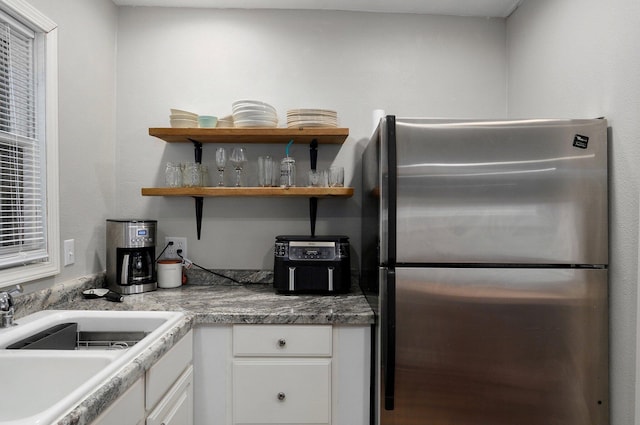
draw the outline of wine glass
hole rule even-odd
[[[230,160],[236,171],[236,182],[235,186],[241,186],[241,172],[244,166],[247,162],[246,152],[245,148],[235,147],[231,154]]]
[[[225,148],[219,147],[216,151],[216,163],[217,169],[219,173],[219,181],[218,186],[224,186],[224,171],[227,159],[227,154]]]

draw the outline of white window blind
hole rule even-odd
[[[44,173],[42,157],[44,145],[40,139],[37,116],[36,75],[34,56],[35,34],[0,11],[0,269],[47,260],[48,256],[47,251],[45,206]]]

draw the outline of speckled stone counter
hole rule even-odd
[[[222,271],[237,282],[218,276],[194,270],[189,272],[189,284],[176,289],[159,289],[155,291],[125,296],[122,304],[100,299],[84,299],[81,294],[83,289],[100,287],[104,286],[104,273],[91,278],[84,278],[47,290],[16,297],[16,318],[44,309],[69,310],[129,310],[152,311],[182,311],[193,316],[194,324],[233,323],[328,324],[361,325],[374,323],[374,314],[356,283],[348,294],[332,295],[276,295],[271,283],[272,275],[267,271]]]
[[[125,296],[122,304],[100,299],[84,299],[81,295],[82,289],[104,286],[104,278],[100,274],[95,280],[81,279],[64,287],[16,297],[16,317],[44,309],[181,311],[194,316],[194,324],[230,324],[239,323],[262,324],[374,324],[374,314],[358,286],[354,284],[349,293],[337,295],[281,295],[274,292],[271,282],[272,276],[270,272],[256,271],[225,271],[225,275],[230,276],[239,283],[231,282],[225,278],[196,270],[189,273],[189,284],[173,289],[160,289],[150,292]]]
[[[366,300],[356,287],[349,294],[324,296],[312,295],[277,295],[269,284],[211,285],[200,286],[188,285],[173,289],[161,289],[151,292],[125,296],[123,303],[116,303],[101,299],[80,299],[56,305],[56,309],[169,311],[183,311],[194,316],[195,324],[210,324],[214,323],[227,324],[247,323],[254,324],[367,324],[374,323],[374,315]]]
[[[185,320],[126,367],[57,422],[58,425],[88,425],[113,401],[123,394],[133,382],[143,374],[191,328],[200,324],[310,324],[365,325],[373,324],[376,319],[373,312],[357,285],[353,286],[350,293],[338,295],[279,295],[273,291],[270,272],[252,271],[240,272],[226,271],[225,275],[232,277],[236,282],[210,274],[191,271],[189,275],[190,284],[174,289],[161,289],[151,292],[125,296],[122,304],[101,299],[84,299],[81,294],[84,289],[104,286],[104,274],[79,279],[48,289],[16,297],[16,319],[43,309],[67,310],[164,311],[180,311],[185,313]]]

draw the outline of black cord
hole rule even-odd
[[[169,246],[173,245],[174,242],[173,241],[169,241],[166,245],[162,251],[157,257],[155,260],[156,263],[163,254]]]
[[[229,276],[224,275],[203,267],[193,262],[191,262],[191,264],[201,269],[217,276],[220,277],[227,279],[235,283],[241,284],[241,282]],[[184,260],[184,259],[180,252],[177,252],[177,254],[180,258]],[[182,250],[177,250],[180,251]]]

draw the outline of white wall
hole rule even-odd
[[[53,278],[26,285],[26,290],[30,291],[103,270],[105,266],[105,243],[104,220],[115,211],[114,151],[115,147],[115,51],[117,31],[117,9],[110,0],[87,1],[81,0],[28,0],[31,4],[58,24],[59,108],[59,118],[60,252],[64,239],[75,239],[75,265],[63,267],[61,274]]]
[[[638,257],[638,193],[640,146],[635,137],[640,133],[640,61],[636,40],[640,39],[640,3],[634,0],[613,0],[605,4],[592,0],[538,0],[525,2],[505,25],[503,20],[357,13],[116,8],[109,0],[28,0],[59,25],[61,239],[76,239],[76,264],[65,268],[58,277],[26,286],[28,290],[100,271],[105,267],[104,220],[110,216],[159,218],[161,235],[188,236],[191,258],[211,267],[252,268],[270,267],[273,236],[279,233],[308,233],[305,200],[206,199],[202,241],[196,242],[193,206],[190,199],[141,198],[140,187],[160,184],[162,162],[191,159],[190,147],[167,145],[146,135],[148,126],[168,126],[168,108],[183,107],[202,113],[227,114],[233,100],[249,97],[270,101],[283,115],[287,108],[318,106],[338,109],[342,125],[351,129],[351,135],[343,148],[321,146],[320,161],[327,165],[336,153],[337,162],[347,166],[347,181],[359,186],[357,156],[371,129],[371,110],[379,108],[403,116],[499,117],[506,114],[506,80],[509,84],[508,105],[510,116],[606,116],[613,128],[611,170],[611,271],[612,425],[635,424],[637,275]],[[352,200],[320,200],[318,232],[358,233],[359,191]],[[266,151],[280,157],[282,146],[249,147],[253,158]],[[303,163],[307,150],[296,146],[296,157]],[[211,161],[211,151],[205,147],[205,161]],[[117,45],[117,87],[115,79]]]
[[[640,179],[640,144],[637,139],[640,132],[640,59],[637,42],[640,38],[640,3],[635,0],[612,0],[605,3],[594,0],[537,0],[525,2],[507,21],[507,32],[509,63],[509,84],[508,107],[510,116],[517,117],[549,116],[558,117],[589,117],[606,116],[612,129],[610,167],[610,275],[611,423],[617,425],[630,425],[638,422],[639,418],[635,411],[638,398],[636,373],[638,248],[638,183]]]
[[[214,199],[204,199],[203,239],[197,242],[193,200],[189,198],[141,198],[139,188],[162,185],[164,162],[193,160],[192,147],[185,145],[169,145],[148,135],[148,127],[168,127],[169,108],[187,109],[201,114],[228,115],[233,101],[245,98],[267,101],[276,107],[283,123],[287,109],[303,107],[331,108],[338,111],[341,126],[350,128],[350,135],[344,147],[320,146],[319,159],[322,167],[334,161],[345,167],[345,181],[357,189],[353,199],[319,200],[317,234],[348,234],[354,246],[359,244],[360,167],[359,162],[362,145],[372,132],[372,110],[380,108],[399,116],[504,117],[506,93],[505,20],[341,12],[218,10],[121,7],[119,13],[117,72],[117,105],[118,121],[116,167],[117,211],[121,216],[158,219],[160,241],[166,236],[187,236],[189,257],[200,265],[217,268],[272,268],[274,237],[279,234],[309,234],[308,203],[305,199]],[[260,154],[269,153],[278,158],[284,155],[284,145],[249,145],[250,179],[256,185],[255,162]],[[308,170],[308,146],[294,146],[292,151],[297,160],[299,177]],[[203,162],[212,164],[214,146],[205,145]]]

